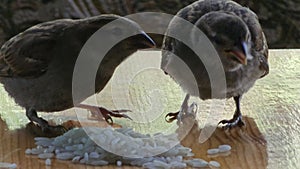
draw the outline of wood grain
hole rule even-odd
[[[267,155],[266,142],[261,133],[258,129],[253,119],[252,118],[244,117],[247,126],[243,131],[239,128],[226,131],[220,128],[217,128],[210,138],[202,144],[198,143],[198,138],[201,131],[196,123],[185,138],[180,142],[185,146],[192,148],[195,157],[204,159],[208,161],[214,160],[219,162],[223,169],[259,169],[266,168],[267,164]],[[2,146],[0,146],[0,161],[5,162],[16,163],[19,168],[70,168],[91,169],[102,168],[98,167],[76,164],[72,164],[71,162],[52,159],[52,166],[45,166],[45,160],[38,159],[37,156],[27,155],[24,153],[26,149],[35,147],[34,142],[34,138],[37,133],[32,131],[32,127],[23,128],[13,131],[8,130],[4,121],[0,119],[0,131],[1,137],[0,141]],[[222,144],[228,144],[232,146],[231,154],[221,154],[217,156],[208,156],[206,153],[207,149],[217,147]],[[67,122],[62,125],[72,125],[77,126],[81,124],[75,122]],[[99,126],[106,126],[105,122],[99,122]],[[124,168],[139,168],[137,167],[125,166]],[[117,166],[106,166],[106,168],[114,168]]]
[[[267,152],[267,143],[261,132],[259,130],[253,118],[247,117],[243,117],[246,127],[242,128],[234,128],[230,130],[225,130],[219,127],[215,130],[211,136],[203,143],[198,143],[199,134],[204,130],[199,128],[196,122],[190,131],[185,138],[181,142],[184,146],[192,148],[193,152],[197,158],[201,158],[207,161],[218,161],[221,165],[221,169],[265,169],[267,166],[268,157]],[[213,148],[218,148],[218,146],[224,144],[231,145],[232,149],[230,153],[220,154],[212,156],[207,155],[207,150]]]
[[[7,126],[4,121],[0,117],[0,137],[1,135],[0,142],[1,146],[0,147],[0,161],[3,162],[14,163],[18,165],[17,169],[43,169],[43,168],[47,169],[54,168],[60,169],[64,168],[89,169],[93,169],[102,168],[104,167],[97,167],[85,165],[77,164],[73,164],[72,162],[52,159],[52,166],[45,166],[45,160],[40,159],[36,156],[32,155],[26,155],[25,152],[26,149],[36,147],[34,143],[34,137],[39,133],[32,132],[32,128],[23,128],[15,130],[8,130]],[[99,122],[99,126],[108,126],[103,122]],[[124,169],[131,168],[129,169],[139,168],[137,167],[126,167],[125,165]],[[117,166],[107,166],[105,168],[114,168]],[[74,125],[79,125],[75,121]]]

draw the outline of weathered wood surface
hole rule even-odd
[[[204,159],[209,161],[214,160],[219,162],[223,169],[264,169],[267,165],[267,144],[261,133],[252,118],[244,117],[247,126],[246,130],[236,129],[227,132],[218,127],[211,137],[205,142],[201,144],[197,142],[201,131],[196,124],[182,142],[183,145],[192,148],[195,157]],[[0,149],[0,161],[15,163],[18,165],[18,168],[30,168],[34,169],[47,168],[45,164],[45,160],[39,159],[33,155],[27,155],[24,153],[26,149],[35,147],[34,142],[34,134],[27,127],[12,131],[8,129],[4,121],[0,118],[0,135],[2,136],[0,140],[1,144]],[[205,153],[208,149],[217,147],[222,144],[228,144],[232,146],[232,149],[230,153],[217,156],[209,156]],[[77,164],[73,164],[67,161],[55,160],[53,158],[51,168],[96,168],[102,168],[100,167],[95,167]],[[139,167],[124,166],[123,168],[137,168]],[[103,123],[99,122],[100,125],[105,126],[107,125]],[[108,168],[115,168],[115,166],[109,166]]]
[[[199,129],[199,127],[195,124],[192,128],[188,135],[183,139],[181,143],[185,146],[192,148],[193,152],[198,157],[203,159],[207,161],[218,161],[221,165],[223,169],[263,169],[267,168],[268,160],[267,146],[267,142],[257,126],[253,118],[243,117],[244,120],[247,127],[241,129],[239,128],[235,128],[231,130],[225,131],[220,127],[216,129],[208,139],[203,143],[198,143],[197,141],[203,129]],[[226,153],[215,155],[207,155],[207,150],[213,148],[217,148],[218,146],[223,144],[230,145],[232,149],[230,153]]]
[[[252,118],[244,117],[247,126],[246,130],[234,129],[227,132],[220,128],[218,128],[208,140],[201,144],[197,143],[198,138],[201,131],[196,124],[182,142],[183,145],[192,148],[195,155],[195,157],[201,158],[209,161],[214,160],[219,162],[224,169],[241,169],[239,168],[248,169],[262,169],[267,167],[267,144]],[[31,147],[35,147],[33,139],[35,135],[27,128],[23,128],[13,131],[9,131],[4,121],[0,118],[0,135],[1,137],[0,141],[2,146],[0,146],[0,161],[5,162],[16,163],[19,168],[50,168],[45,166],[45,160],[39,159],[33,155],[27,155],[24,153],[27,148]],[[209,156],[205,153],[207,149],[219,146],[221,144],[229,144],[232,148],[230,154],[215,156]],[[52,163],[51,168],[90,168],[88,169],[97,168],[102,168],[100,167],[96,167],[70,163],[72,162],[52,159]],[[128,168],[129,169],[137,168],[139,167],[123,166],[124,169]],[[99,125],[107,126],[107,125],[99,121]],[[107,166],[104,168],[115,168],[115,166]]]

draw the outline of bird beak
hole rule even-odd
[[[135,35],[136,37],[136,44],[139,49],[155,48],[156,46],[155,42],[143,31],[139,34]]]
[[[247,65],[248,48],[247,44],[244,42],[242,42],[242,50],[236,47],[233,49],[228,52],[237,58],[236,59],[242,64],[245,65]]]

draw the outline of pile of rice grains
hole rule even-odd
[[[62,135],[55,138],[37,137],[35,139],[36,148],[28,149],[24,152],[27,154],[36,155],[41,159],[45,159],[45,165],[51,165],[51,158],[55,158],[61,160],[70,160],[74,163],[86,164],[90,165],[99,166],[109,165],[110,164],[119,166],[126,165],[138,166],[146,168],[164,168],[168,169],[173,168],[179,168],[194,167],[198,168],[203,167],[220,167],[219,163],[215,161],[208,162],[202,159],[194,158],[193,157],[192,149],[182,146],[177,139],[177,134],[172,134],[168,135],[162,134],[146,135],[138,133],[129,128],[123,128],[115,129],[110,127],[106,128],[90,127],[85,127],[83,128],[76,128],[69,131]],[[207,150],[207,154],[210,155],[231,151],[231,147],[228,145],[221,145],[217,148]]]

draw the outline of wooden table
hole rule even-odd
[[[195,156],[207,160],[215,160],[221,163],[221,169],[262,169],[266,168],[291,169],[300,168],[300,74],[300,50],[270,50],[270,74],[256,83],[255,87],[245,95],[242,101],[242,109],[247,128],[228,131],[215,127],[217,122],[222,119],[231,117],[234,110],[234,104],[232,100],[227,100],[223,111],[211,115],[209,107],[211,102],[203,102],[196,98],[191,99],[197,103],[199,107],[197,119],[199,121],[194,123],[187,135],[181,142],[184,146],[191,147]],[[136,53],[119,66],[113,78],[103,91],[97,97],[97,101],[108,109],[125,108],[133,110],[130,114],[134,121],[114,119],[117,124],[133,127],[137,131],[145,133],[165,132],[170,133],[178,129],[176,123],[166,124],[163,118],[167,112],[175,111],[180,107],[184,94],[178,86],[158,69],[160,53],[156,51]],[[1,117],[0,124],[0,162],[16,163],[19,168],[116,168],[116,166],[100,167],[95,167],[75,164],[65,161],[53,160],[51,166],[45,166],[44,161],[34,156],[28,156],[23,152],[28,148],[34,148],[34,134],[24,126],[28,123],[24,111],[14,103],[12,99],[8,97],[5,91],[1,87],[0,94],[0,113]],[[52,114],[40,113],[47,119],[51,119],[57,123],[69,120],[84,122],[86,116],[72,109],[64,112]],[[228,156],[207,156],[206,149],[216,147],[221,144],[230,144],[233,148]],[[199,143],[199,135],[208,135],[203,143]],[[105,122],[96,122],[97,125],[106,126]],[[124,168],[138,168],[126,166]],[[214,130],[208,130],[211,126]]]

